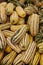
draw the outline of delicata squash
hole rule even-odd
[[[22,40],[20,41],[19,46],[21,49],[22,50],[26,50],[28,48],[29,44],[29,35],[26,33]]]
[[[7,43],[12,49],[18,53],[22,52],[21,51],[21,50],[18,45],[15,45],[11,43],[11,38],[9,36],[7,39]]]
[[[2,31],[6,38],[7,37],[10,37],[15,33],[9,30],[4,30]]]
[[[39,63],[40,57],[40,53],[37,51],[33,60],[33,64],[31,65],[37,65]]]
[[[42,53],[43,53],[43,42],[42,42],[38,44],[37,45],[38,49],[39,47],[39,52]]]
[[[33,37],[30,35],[26,33],[22,40],[20,41],[19,46],[21,50],[26,50],[28,48],[29,44],[33,42]]]
[[[23,56],[22,61],[26,63],[24,64],[28,64],[31,60],[35,54],[36,48],[36,44],[33,40],[32,44],[31,42],[28,47]],[[34,50],[34,51],[33,52],[33,50]]]
[[[41,54],[40,63],[40,65],[43,65],[43,54]]]
[[[0,30],[5,30],[10,28],[11,24],[12,23],[6,22],[8,23],[0,24]]]
[[[11,41],[14,45],[14,43],[19,43],[20,41],[26,33],[28,28],[28,27],[29,26],[25,25],[20,29],[19,29],[16,31],[15,32],[13,36],[11,37]]]
[[[13,65],[17,65],[21,62],[24,64],[22,61],[22,58],[24,54],[24,52],[23,52],[19,54],[18,54],[16,58],[14,59],[13,64]]]
[[[12,65],[12,63],[13,61],[16,56],[16,52],[14,51],[12,51],[12,52],[4,57],[1,62],[1,65]]]
[[[5,38],[1,30],[0,32],[0,50],[4,50],[6,46],[6,43]]]
[[[6,9],[4,8],[5,7],[0,5],[0,23],[5,23],[7,20]]]
[[[33,15],[29,16],[27,24],[29,24],[30,28],[30,32],[32,36],[36,36],[38,34],[39,30],[39,16],[36,14],[31,14]]]

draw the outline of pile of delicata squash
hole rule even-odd
[[[6,1],[2,0],[4,1],[0,2],[0,65],[43,65],[43,0],[8,0]]]

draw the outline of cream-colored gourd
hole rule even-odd
[[[17,12],[19,16],[24,18],[26,15],[26,13],[21,6],[17,6],[16,9]]]
[[[20,20],[19,19],[18,15],[16,11],[14,11],[10,17],[10,22],[13,24],[18,24],[16,23]]]
[[[7,15],[11,15],[12,14],[15,7],[13,4],[14,3],[8,3],[6,7],[6,11]]]
[[[0,5],[5,7],[6,9],[7,3],[8,2],[3,2],[1,3],[0,4]]]

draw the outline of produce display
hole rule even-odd
[[[0,0],[0,65],[43,65],[43,0]]]

